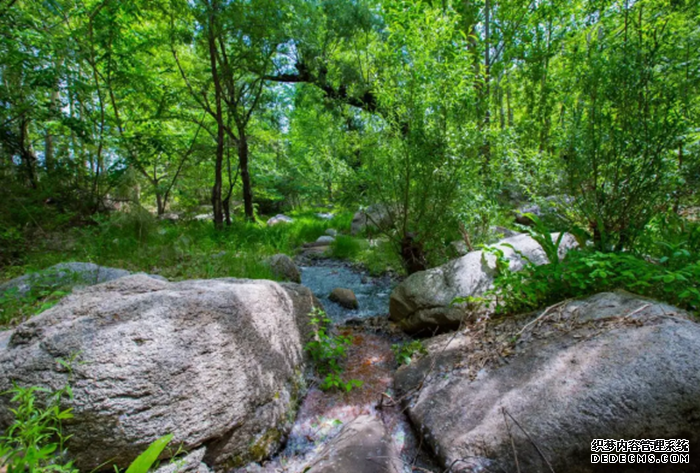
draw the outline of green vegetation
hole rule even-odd
[[[514,313],[536,309],[563,299],[584,296],[604,291],[622,289],[661,300],[693,312],[700,310],[700,266],[698,241],[700,226],[692,224],[684,231],[678,228],[669,230],[672,225],[667,220],[662,233],[672,232],[678,239],[673,243],[660,240],[661,235],[651,236],[651,229],[645,237],[655,243],[644,247],[646,254],[638,252],[602,252],[591,246],[570,250],[562,261],[556,256],[560,241],[553,242],[545,228],[538,223],[541,233],[532,232],[549,256],[551,263],[539,266],[529,263],[520,271],[514,272],[509,269],[508,261],[503,258],[503,252],[497,248],[486,248],[497,257],[497,274],[493,290],[486,295],[495,299],[501,313]]]
[[[634,252],[655,218],[661,215],[678,215],[698,204],[700,88],[700,5],[689,0],[495,2],[376,0],[310,2],[306,0],[227,2],[221,0],[97,2],[16,0],[0,6],[0,112],[0,184],[8,197],[0,208],[0,260],[5,278],[24,269],[41,269],[60,257],[102,262],[142,270],[156,268],[169,277],[228,275],[265,276],[258,257],[311,239],[325,223],[307,221],[289,230],[264,231],[253,223],[273,214],[349,209],[333,226],[347,228],[352,210],[380,204],[390,217],[379,233],[396,259],[369,257],[348,239],[333,248],[338,256],[395,268],[396,260],[409,273],[442,263],[450,257],[449,242],[463,239],[471,248],[484,242],[490,226],[512,224],[512,209],[525,202],[545,203],[550,196],[565,196],[552,223],[557,230],[573,228],[602,252]],[[169,227],[151,222],[149,214],[208,215],[217,231],[181,220]],[[129,216],[103,217],[116,210]],[[227,251],[217,262],[211,255]]]
[[[335,389],[340,389],[348,392],[354,388],[362,387],[362,381],[353,379],[346,382],[340,377],[343,371],[342,362],[347,357],[346,348],[350,345],[351,341],[349,337],[331,334],[331,321],[322,309],[315,308],[310,314],[310,323],[314,332],[314,339],[307,343],[305,347],[315,364],[317,372],[324,378],[320,387],[324,390]]]
[[[73,418],[72,408],[62,409],[61,405],[64,400],[72,398],[72,392],[69,385],[53,392],[47,389],[34,386],[24,388],[15,384],[5,395],[11,395],[11,402],[18,406],[10,410],[15,419],[0,438],[0,466],[10,473],[28,472],[37,473],[78,473],[78,469],[74,467],[71,461],[65,461],[66,443],[71,437],[63,434],[62,426],[63,422]],[[156,440],[128,466],[126,473],[147,473],[156,462],[159,456],[173,437],[171,433]],[[59,360],[66,368],[70,369],[69,365]]]
[[[9,472],[55,472],[78,473],[77,469],[69,462],[62,461],[65,451],[65,442],[70,438],[62,434],[62,422],[73,417],[71,409],[61,409],[62,399],[73,397],[69,385],[54,392],[34,386],[25,388],[15,385],[10,391],[4,394],[12,395],[11,402],[18,406],[10,411],[14,414],[14,421],[0,438],[0,452],[1,464]],[[45,405],[40,406],[37,397],[40,392],[46,400]]]
[[[390,271],[400,274],[404,272],[401,259],[398,255],[393,243],[384,239],[368,240],[342,235],[338,235],[330,248],[330,255],[334,258],[352,261],[361,264],[373,276],[378,276]]]
[[[391,348],[396,360],[399,365],[410,365],[415,355],[420,356],[427,355],[428,353],[421,340],[411,340],[413,341],[397,344],[393,344]]]

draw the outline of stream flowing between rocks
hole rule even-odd
[[[316,260],[301,266],[302,284],[311,289],[321,302],[339,334],[350,337],[351,343],[347,350],[348,355],[342,377],[347,380],[356,379],[363,381],[362,387],[346,393],[338,390],[324,391],[312,384],[299,407],[294,425],[282,450],[269,461],[234,470],[239,473],[268,472],[303,473],[321,454],[326,455],[325,448],[347,423],[362,415],[368,415],[380,419],[388,432],[387,440],[398,455],[405,473],[416,471],[439,471],[428,454],[421,448],[421,444],[401,407],[393,404],[388,396],[393,396],[393,375],[397,367],[390,345],[402,341],[404,335],[391,331],[387,322],[390,294],[396,281],[389,276],[372,277],[341,262],[332,260]],[[327,298],[335,287],[350,289],[355,293],[360,307],[355,310],[345,309]]]

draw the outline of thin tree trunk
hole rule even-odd
[[[215,27],[216,9],[216,2],[213,2],[210,8],[208,39],[210,60],[212,77],[215,89],[215,117],[217,124],[217,146],[215,158],[215,177],[211,199],[214,217],[214,224],[217,229],[223,229],[224,219],[222,201],[222,175],[224,154],[225,132],[222,108],[222,96],[221,85],[217,67],[217,54],[214,27]]]
[[[249,151],[246,132],[244,128],[239,127],[238,153],[239,159],[240,173],[242,182],[243,192],[244,207],[246,219],[252,222],[255,222],[255,218],[253,206],[253,199],[252,188],[248,165]]]

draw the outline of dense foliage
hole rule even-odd
[[[454,257],[449,242],[463,239],[470,249],[486,239],[492,225],[512,225],[512,209],[526,202],[555,203],[551,229],[569,229],[603,252],[636,251],[644,245],[654,218],[679,216],[696,205],[700,155],[700,57],[700,5],[691,0],[463,1],[354,0],[152,1],[3,0],[0,4],[0,182],[5,196],[0,211],[1,264],[10,269],[32,263],[38,247],[70,228],[81,227],[78,246],[103,245],[91,254],[126,255],[119,264],[144,268],[147,253],[150,265],[176,276],[193,273],[173,269],[173,254],[186,259],[211,254],[209,241],[229,241],[234,255],[252,239],[287,238],[249,225],[272,214],[327,206],[352,211],[374,203],[390,215],[381,239],[382,252],[390,247],[409,273]],[[123,217],[104,217],[106,211],[184,219],[206,214],[220,234],[153,224],[145,236],[109,239]],[[365,251],[348,240],[334,246],[338,256],[356,258]],[[215,268],[196,272],[208,276],[222,273]],[[233,270],[227,275],[260,274],[247,270]]]

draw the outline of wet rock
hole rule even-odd
[[[318,213],[315,215],[319,218],[326,220],[330,220],[334,218],[334,215],[331,213]]]
[[[315,242],[321,244],[325,245],[329,245],[335,241],[335,240],[336,239],[331,236],[327,235],[324,235],[319,237]]]
[[[342,430],[325,448],[317,460],[304,470],[310,473],[332,473],[351,472],[374,473],[398,473],[402,471],[400,458],[394,450],[388,433],[382,421],[376,417],[368,415],[362,415],[345,425]]]
[[[340,288],[336,288],[331,291],[329,298],[330,300],[348,309],[358,309],[359,305],[356,297],[353,291],[349,289]]]
[[[495,361],[507,356],[505,362],[487,364],[472,377],[471,364],[462,360],[470,353],[469,344],[460,343],[431,351],[431,357],[400,369],[396,376],[397,394],[414,393],[407,405],[409,416],[446,469],[451,465],[454,472],[498,471],[517,471],[513,451],[517,453],[520,472],[550,471],[535,446],[539,447],[555,471],[578,473],[604,471],[591,462],[591,442],[595,439],[686,439],[690,441],[690,465],[684,465],[683,471],[698,471],[700,460],[691,453],[700,449],[700,324],[690,320],[688,315],[674,307],[626,293],[602,293],[584,300],[571,302],[554,311],[526,330],[512,354],[495,353]],[[667,469],[632,469],[623,471],[679,471],[669,464]],[[518,425],[527,431],[529,438]]]
[[[0,392],[9,389],[14,381],[23,386],[39,386],[57,390],[69,381],[75,397],[65,406],[73,409],[74,419],[64,425],[64,435],[70,435],[69,456],[82,471],[89,471],[105,462],[124,468],[152,442],[167,432],[175,435],[172,443],[191,451],[206,445],[205,463],[219,470],[267,457],[278,448],[290,426],[301,387],[305,344],[309,336],[308,314],[317,301],[309,289],[299,285],[261,280],[213,279],[170,283],[135,274],[84,289],[66,297],[54,307],[3,334],[0,341]],[[8,425],[12,418],[8,396],[0,397],[0,428]],[[72,376],[55,360],[75,358]]]
[[[409,332],[417,332],[423,330],[429,333],[436,329],[443,330],[454,328],[468,315],[473,316],[482,314],[467,314],[464,305],[451,305],[455,297],[480,296],[491,287],[495,274],[495,256],[480,250],[471,252],[442,266],[415,273],[407,278],[392,291],[390,302],[390,319]],[[525,265],[522,254],[535,264],[543,264],[549,261],[538,243],[528,235],[519,235],[501,241],[497,246],[504,251],[504,257],[510,261],[510,270],[518,271]],[[563,238],[560,248],[560,258],[576,244],[574,237],[568,234]],[[489,313],[490,308],[483,308],[484,313]],[[551,236],[556,240],[558,233]]]
[[[355,213],[351,225],[351,234],[355,235],[364,231],[367,229],[376,229],[383,230],[387,228],[391,225],[392,221],[391,215],[387,206],[382,204],[376,204],[368,207]]]
[[[267,220],[267,226],[272,226],[283,223],[293,223],[294,221],[292,218],[282,214],[277,214],[277,215]]]
[[[284,254],[278,254],[268,258],[267,263],[275,274],[283,280],[297,283],[301,283],[301,273],[299,269],[291,258]]]
[[[23,296],[35,287],[46,289],[79,286],[88,286],[114,280],[132,274],[129,270],[99,266],[93,263],[71,262],[58,264],[38,272],[24,275],[0,285],[0,295],[15,288],[18,296]],[[157,275],[147,275],[153,278],[167,281],[164,277]]]

